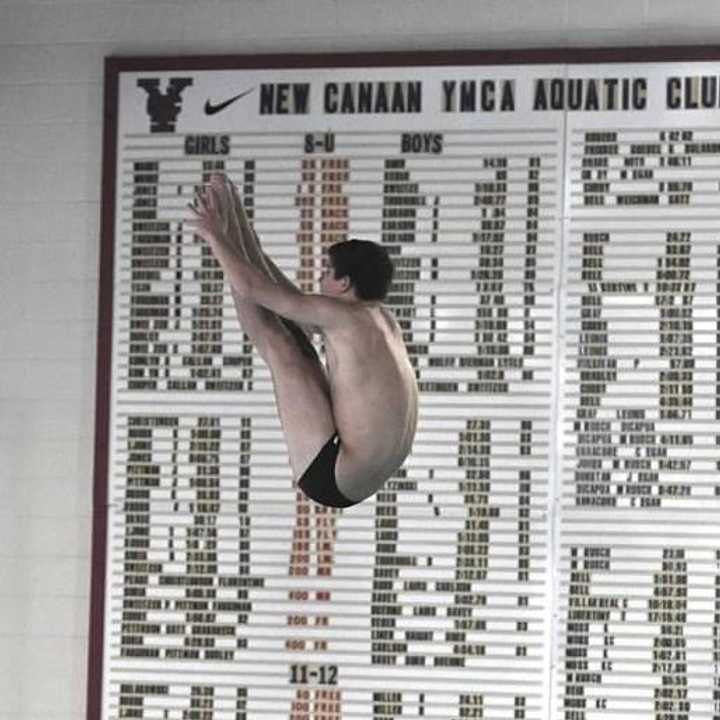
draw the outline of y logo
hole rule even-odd
[[[150,129],[152,133],[175,132],[175,122],[181,110],[181,94],[184,89],[193,84],[193,80],[189,78],[174,78],[169,81],[165,95],[159,91],[160,79],[138,79],[137,85],[145,90],[148,94],[146,109],[151,121]]]

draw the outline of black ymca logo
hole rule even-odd
[[[185,77],[186,78],[172,78],[168,83],[164,95],[160,90],[160,80],[156,78],[145,78],[137,80],[137,85],[146,91],[148,95],[146,109],[150,119],[150,132],[155,133],[171,133],[175,131],[176,120],[180,113],[182,104],[181,95],[184,89],[193,84],[193,79]]]

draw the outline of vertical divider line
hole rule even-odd
[[[570,208],[570,181],[568,173],[568,112],[566,108],[562,113],[562,131],[561,162],[559,167],[561,188],[560,217],[558,221],[559,235],[556,241],[557,259],[554,281],[555,293],[555,318],[553,335],[555,368],[552,378],[551,396],[553,400],[551,412],[550,435],[555,440],[550,457],[550,485],[548,494],[549,544],[549,570],[547,581],[550,586],[545,594],[549,599],[548,646],[549,652],[549,665],[546,676],[548,719],[559,718],[558,697],[555,691],[558,676],[557,655],[559,588],[560,522],[562,481],[563,447],[562,401],[565,376],[565,337],[563,301],[566,290],[566,281],[569,214]],[[569,73],[569,65],[564,64],[564,79],[566,86]]]

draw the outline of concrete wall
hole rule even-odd
[[[0,720],[77,720],[85,715],[91,543],[91,517],[99,244],[103,58],[108,55],[249,52],[404,50],[704,44],[720,39],[720,2],[709,0],[493,0],[173,0],[156,1],[110,0],[0,0],[0,409]]]

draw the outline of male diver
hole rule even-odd
[[[210,184],[196,194],[192,208],[194,232],[208,243],[230,285],[240,325],[270,369],[280,418],[286,440],[292,472],[300,489],[314,501],[330,507],[349,507],[374,494],[403,463],[411,449],[417,425],[418,393],[416,379],[396,319],[382,304],[392,281],[393,266],[385,247],[367,240],[348,240],[331,245],[324,261],[319,294],[303,294],[264,253],[247,217],[235,186],[223,175],[213,175]],[[318,331],[324,339],[327,373],[307,336]]]

